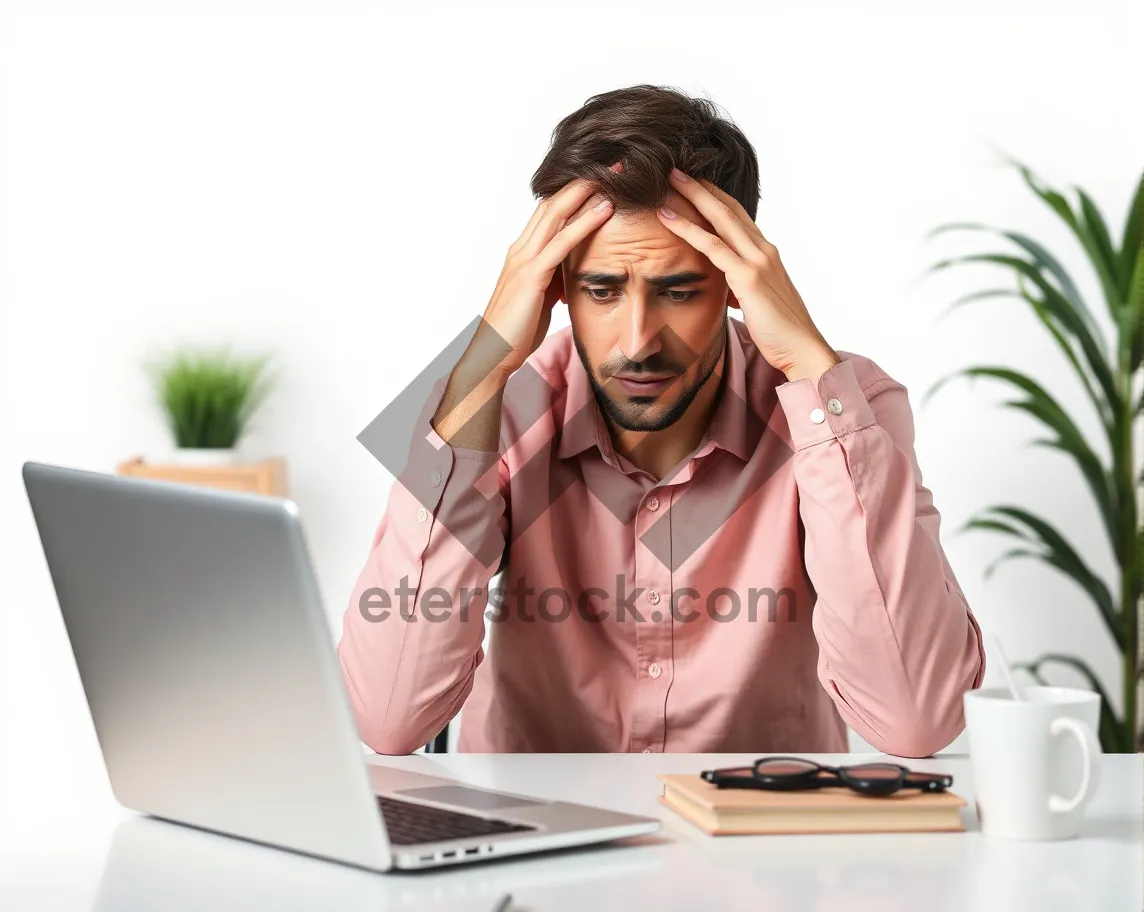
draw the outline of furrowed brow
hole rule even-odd
[[[643,279],[646,283],[654,287],[665,288],[701,282],[708,278],[708,274],[695,271],[687,271],[657,276],[650,276]],[[621,286],[627,283],[627,274],[616,274],[600,272],[583,271],[573,274],[576,280],[587,284],[611,286]]]

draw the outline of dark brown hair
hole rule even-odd
[[[616,213],[656,209],[664,203],[671,186],[667,177],[673,165],[691,176],[707,179],[739,201],[754,221],[759,197],[759,174],[756,153],[740,129],[709,99],[691,97],[674,88],[643,84],[591,96],[580,108],[562,119],[553,131],[550,149],[531,179],[531,189],[536,198],[548,198],[574,178],[593,180],[613,203]],[[617,160],[623,163],[620,174],[609,169]]]

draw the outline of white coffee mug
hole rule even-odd
[[[1084,810],[1099,785],[1102,751],[1095,733],[1099,726],[1100,696],[1095,691],[1053,686],[1022,687],[1025,700],[1015,701],[1004,686],[965,691],[963,701],[978,820],[984,835],[1029,840],[1055,840],[1075,837],[1079,832]]]

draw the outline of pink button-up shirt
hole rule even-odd
[[[445,387],[442,377],[422,413],[407,467],[397,478],[345,615],[338,655],[363,742],[381,754],[408,753],[433,737],[464,707],[459,746],[466,751],[840,752],[848,749],[845,722],[878,750],[902,756],[923,757],[948,745],[963,728],[962,693],[981,684],[985,663],[981,633],[939,542],[940,518],[915,459],[913,420],[906,389],[867,358],[849,353],[817,379],[789,382],[760,355],[742,322],[730,318],[723,387],[706,434],[691,455],[659,481],[615,451],[568,328],[550,335],[505,388],[499,454],[449,447],[429,424]],[[491,626],[488,655],[481,645]]]

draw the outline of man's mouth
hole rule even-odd
[[[647,375],[624,375],[618,374],[613,376],[617,383],[626,391],[633,394],[646,396],[658,394],[668,387],[674,379],[674,375],[651,376]]]

